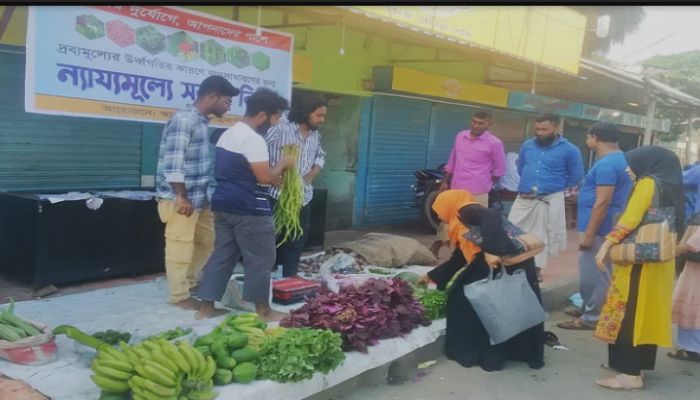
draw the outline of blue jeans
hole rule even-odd
[[[290,277],[298,275],[298,267],[300,259],[308,233],[310,222],[310,203],[305,206],[303,206],[300,212],[300,224],[303,231],[301,237],[294,241],[288,241],[279,246],[279,242],[282,240],[284,232],[280,232],[277,236],[277,242],[276,259],[275,266],[283,266],[283,277]],[[270,203],[273,214],[277,203],[276,199],[270,197]]]

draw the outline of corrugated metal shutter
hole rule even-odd
[[[47,191],[139,187],[141,170],[141,145],[142,125],[138,123],[89,118],[64,117],[24,113],[25,54],[0,52],[0,131],[0,191]]]
[[[525,134],[528,121],[526,115],[503,111],[495,111],[492,125],[490,131],[503,142],[506,153],[513,152],[518,153],[525,139]]]
[[[464,130],[469,129],[471,116],[473,111],[472,108],[439,103],[433,106],[431,118],[431,128],[429,140],[429,154],[426,168],[436,168],[440,165],[448,162],[450,153],[454,144],[455,139],[458,133]]]
[[[425,168],[428,150],[428,133],[430,129],[430,120],[431,102],[413,99],[383,96],[376,96],[374,100],[373,116],[370,139],[365,214],[365,225],[380,225],[414,221],[419,217],[418,209],[413,207],[414,201],[414,193],[411,187],[415,182],[414,171]]]

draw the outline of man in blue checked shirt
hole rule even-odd
[[[299,172],[304,183],[304,195],[299,219],[303,234],[294,241],[288,241],[282,244],[277,248],[275,268],[281,265],[283,269],[283,276],[290,277],[297,275],[299,262],[303,249],[310,223],[310,202],[313,197],[313,181],[323,168],[325,161],[325,154],[321,145],[321,137],[318,131],[319,127],[324,123],[327,112],[327,102],[320,95],[308,93],[295,96],[292,102],[292,109],[289,114],[289,122],[281,123],[271,128],[265,138],[269,151],[271,165],[276,164],[282,157],[282,147],[288,145],[298,145],[300,150],[297,165]],[[280,177],[270,189],[270,203],[274,210],[282,190]],[[281,239],[283,232],[278,237],[279,242]]]
[[[197,98],[194,103],[171,117],[164,128],[160,148],[156,179],[157,193],[159,200],[158,210],[161,220],[166,224],[165,235],[166,242],[165,257],[166,273],[169,289],[169,300],[172,305],[182,308],[194,310],[199,308],[199,302],[191,297],[196,290],[198,276],[213,251],[214,243],[214,222],[208,199],[208,188],[212,175],[210,147],[210,139],[208,131],[209,116],[222,117],[229,110],[233,98],[239,95],[239,90],[223,77],[212,76],[205,79],[200,85]]]
[[[559,134],[560,118],[554,114],[542,114],[535,118],[535,138],[526,141],[521,148],[517,165],[520,176],[519,193],[509,215],[509,220],[522,229],[543,241],[546,249],[535,257],[539,282],[543,281],[540,270],[546,267],[549,257],[556,257],[560,251],[566,250],[565,190],[579,185],[585,177],[581,153],[577,147]]]

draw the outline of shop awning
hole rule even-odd
[[[700,100],[669,86],[651,78],[627,71],[622,70],[586,59],[581,58],[580,63],[581,67],[595,73],[641,89],[645,89],[658,101],[667,106],[674,107],[700,108]]]
[[[531,59],[465,40],[461,40],[438,33],[434,31],[399,22],[367,12],[359,7],[349,6],[289,6],[279,7],[271,6],[269,8],[310,21],[306,23],[300,23],[265,26],[271,29],[282,29],[292,27],[327,25],[332,25],[373,35],[379,35],[385,37],[393,43],[409,46],[422,47],[463,55],[463,59],[451,59],[446,62],[477,62],[489,66],[497,66],[539,77],[548,77],[576,81],[585,80],[586,78],[571,72],[535,61]],[[436,59],[432,60],[398,60],[396,61],[443,62],[447,60]],[[578,71],[578,54],[576,54],[575,63]],[[399,6],[405,8],[409,6]]]
[[[521,71],[533,71],[537,74],[549,74],[557,75],[561,74],[578,79],[586,79],[577,74],[515,54],[500,50],[496,47],[487,46],[480,44],[474,39],[459,39],[456,35],[442,34],[435,28],[436,22],[440,20],[439,11],[435,9],[435,20],[432,25],[432,29],[427,26],[420,27],[420,23],[407,23],[399,22],[400,17],[390,18],[368,10],[386,8],[377,6],[371,7],[349,6],[335,6],[335,7],[363,17],[359,22],[361,26],[366,28],[368,23],[379,22],[384,25],[386,29],[397,29],[401,35],[415,36],[418,42],[422,41],[438,47],[454,47],[453,50],[467,51],[484,56],[491,57],[491,64],[504,63],[519,67]],[[469,9],[473,6],[398,6],[394,7],[385,7],[394,10],[396,16],[408,9],[439,8],[454,8]],[[349,28],[352,23],[350,19],[343,18]],[[438,40],[431,43],[429,38]],[[575,54],[574,60],[578,58],[579,54]],[[573,69],[578,71],[578,66]]]

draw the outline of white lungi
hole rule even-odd
[[[565,197],[564,192],[560,192],[534,199],[528,199],[518,196],[511,209],[509,220],[524,231],[533,235],[545,243],[545,249],[535,257],[536,266],[540,268],[546,268],[549,257],[557,257],[560,251],[566,251],[567,243],[565,209]]]

